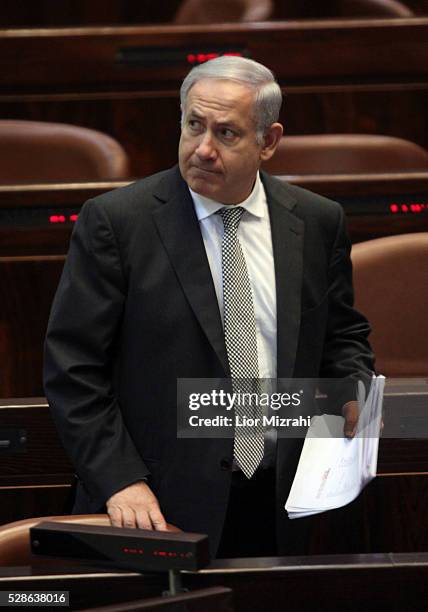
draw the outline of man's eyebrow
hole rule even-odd
[[[204,119],[204,116],[200,113],[197,111],[193,109],[192,109],[188,111],[188,116],[192,116],[197,118],[200,119]]]
[[[216,123],[216,126],[222,128],[230,128],[235,130],[239,130],[240,129],[236,122],[235,122],[232,120],[224,120]]]
[[[213,121],[215,128],[229,128],[235,131],[241,131],[240,127],[234,119],[226,119],[218,121]],[[191,118],[195,118],[204,121],[205,119],[205,115],[194,109],[190,109],[186,116],[187,119]]]

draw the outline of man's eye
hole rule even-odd
[[[237,134],[232,130],[228,128],[223,128],[221,131],[221,135],[224,139],[228,140],[232,140],[236,138]]]
[[[195,119],[189,119],[188,122],[188,127],[189,125],[190,129],[195,130],[195,131],[200,129],[201,125],[200,121],[199,121]]]

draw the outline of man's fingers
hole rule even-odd
[[[355,435],[358,423],[359,415],[359,407],[358,402],[352,401],[345,404],[342,411],[345,420],[344,427],[344,436],[348,438],[353,438]]]
[[[151,530],[167,530],[167,525],[159,506],[157,499],[147,484],[139,481],[115,493],[107,502],[107,509],[112,525],[119,527],[137,528]]]
[[[343,433],[345,437],[350,439],[354,437],[355,435],[355,426],[351,424],[348,423],[347,425],[345,422],[345,425],[343,429]]]
[[[144,509],[140,508],[139,507],[136,511],[136,515],[137,527],[140,529],[152,530],[152,525],[148,511]]]
[[[107,508],[107,512],[109,516],[111,523],[112,526],[117,527],[121,527],[123,526],[122,521],[122,513],[119,507],[115,506],[108,506]]]
[[[135,513],[133,509],[131,507],[127,506],[121,506],[122,517],[123,521],[123,527],[128,528],[136,528],[137,524]]]
[[[155,530],[160,531],[166,531],[167,529],[167,525],[165,519],[162,514],[159,508],[150,512],[150,516],[151,522]]]
[[[167,530],[167,524],[159,508],[155,508],[148,511],[142,508],[133,509],[129,507],[121,506],[111,506],[108,510],[108,512],[112,526],[118,527],[135,528],[150,530],[165,531]]]
[[[157,507],[146,510],[143,508],[137,508],[135,511],[136,522],[136,526],[140,529],[163,531],[167,531],[167,524],[159,508]]]
[[[344,436],[348,438],[352,438],[355,436],[357,423],[353,420],[346,420],[345,418],[344,431]]]
[[[112,505],[106,509],[107,510],[112,526],[118,527],[135,528],[137,525],[135,514],[132,508],[126,506]]]

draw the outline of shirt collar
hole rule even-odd
[[[262,182],[261,181],[259,172],[258,171],[252,192],[250,194],[239,206],[243,208],[256,217],[263,218],[266,210],[264,205],[266,198]],[[231,207],[237,205],[225,205],[214,200],[210,199],[195,192],[189,187],[189,190],[192,197],[197,217],[199,221],[200,221],[216,213],[219,209]]]

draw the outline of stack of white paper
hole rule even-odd
[[[382,415],[382,403],[385,380],[383,376],[373,376],[370,393],[365,401],[364,385],[360,382],[358,388],[358,399],[360,411],[357,433],[353,439],[346,439],[343,435],[344,418],[339,416],[329,415],[317,416],[313,418],[305,440],[295,477],[285,507],[290,518],[300,518],[346,505],[357,497],[366,484],[376,476],[379,437]]]

